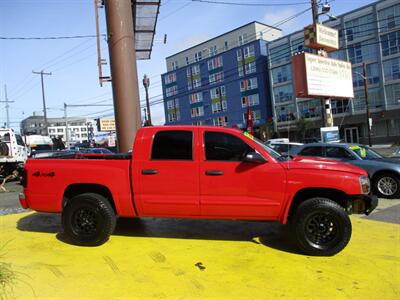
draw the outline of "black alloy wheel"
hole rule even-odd
[[[308,255],[323,256],[330,256],[338,253],[345,248],[349,241],[352,233],[352,228],[350,220],[344,208],[332,200],[326,198],[318,197],[306,200],[298,206],[293,217],[290,221],[293,231],[295,240],[301,251]]]
[[[67,241],[77,245],[86,246],[97,246],[106,242],[114,230],[116,225],[116,215],[109,201],[104,197],[100,195],[92,193],[86,193],[77,196],[68,201],[62,213],[62,221],[63,231]]]

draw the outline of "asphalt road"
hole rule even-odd
[[[374,210],[372,214],[368,216],[359,215],[355,215],[366,219],[379,221],[397,224],[400,224],[400,199],[395,199],[391,200],[385,199],[380,199],[378,207]],[[18,193],[23,191],[23,187],[16,182],[11,182],[6,184],[6,187],[9,192],[0,191],[0,215],[5,215],[29,211],[30,210],[25,210],[20,207],[18,197]]]

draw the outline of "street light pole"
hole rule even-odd
[[[151,116],[150,110],[149,97],[148,89],[150,85],[150,81],[146,74],[145,73],[143,80],[143,84],[145,89],[146,97],[147,116],[147,119],[146,126],[150,126],[152,125]]]
[[[369,146],[372,146],[371,138],[371,134],[370,113],[369,109],[368,92],[368,81],[366,67],[366,63],[363,63],[363,70],[364,88],[365,98],[366,112],[367,126],[368,140]]]

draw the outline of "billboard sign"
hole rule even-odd
[[[323,97],[346,98],[354,98],[352,71],[352,67],[350,62],[343,61],[308,53],[304,53],[292,56],[292,63],[294,84],[295,96],[299,98],[319,98]]]
[[[305,38],[304,46],[309,48],[318,49],[322,49],[328,52],[336,50],[339,48],[339,39],[338,30],[319,24],[314,24],[316,25],[311,25],[304,28],[304,40]]]
[[[100,118],[99,121],[99,126],[98,130],[101,131],[115,131],[115,119],[111,118]]]
[[[324,127],[320,128],[321,136],[321,142],[325,143],[329,143],[340,142],[340,138],[339,129],[336,125],[335,127]]]

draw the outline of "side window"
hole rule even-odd
[[[204,138],[205,140],[205,155],[207,161],[242,161],[245,156],[250,152],[254,151],[252,148],[239,138],[232,135],[220,132],[205,132]]]
[[[345,149],[338,147],[327,147],[326,150],[326,156],[329,158],[348,159],[352,159],[352,157]]]
[[[318,146],[316,147],[307,147],[300,152],[299,155],[308,156],[316,156],[323,157],[323,148]]]
[[[21,136],[20,135],[16,135],[15,134],[16,138],[17,145],[24,146],[26,145],[24,143]]]
[[[193,160],[193,135],[192,131],[161,131],[156,133],[153,142],[151,160]]]

